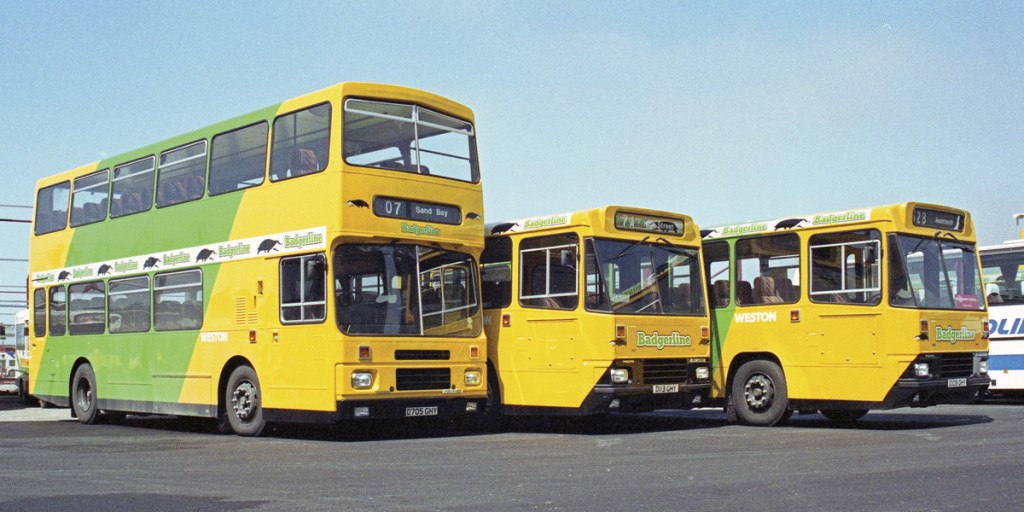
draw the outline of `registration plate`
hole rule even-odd
[[[679,391],[679,384],[672,384],[670,385],[653,385],[653,394],[676,393]]]
[[[967,387],[967,378],[955,378],[948,380],[948,388]]]
[[[407,417],[430,416],[436,416],[438,413],[438,407],[434,406],[432,407],[410,407],[406,408],[405,415]]]

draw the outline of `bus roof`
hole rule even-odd
[[[372,99],[376,98],[391,99],[397,96],[407,99],[412,102],[428,104],[442,112],[475,123],[471,109],[465,105],[423,90],[395,85],[361,82],[342,82],[322,89],[298,96],[279,103],[175,136],[62,172],[41,178],[37,183],[37,190],[58,183],[76,178],[94,171],[124,163],[129,162],[202,139],[208,139],[218,133],[266,120],[272,119],[279,114],[297,110],[303,106],[348,96]]]
[[[609,205],[584,210],[524,218],[485,224],[485,232],[487,236],[496,236],[529,232],[549,231],[574,227],[586,226],[601,229],[625,231],[641,234],[689,238],[688,234],[696,235],[698,228],[690,216],[684,214],[627,206]]]
[[[894,204],[857,209],[843,210],[724,225],[701,230],[701,235],[704,240],[731,238],[747,235],[796,230],[813,229],[839,225],[851,225],[881,222],[891,222],[900,225],[912,226],[918,229],[939,229],[940,222],[950,221],[948,230],[962,233],[969,237],[975,236],[968,211],[940,205],[918,202],[905,202]],[[941,218],[930,217],[919,224],[914,222],[910,216],[914,212],[946,215]]]

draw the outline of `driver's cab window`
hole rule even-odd
[[[527,307],[551,309],[575,309],[578,304],[578,271],[579,237],[574,234],[567,234],[525,239],[520,243],[519,252],[520,278],[519,288],[520,304]]]

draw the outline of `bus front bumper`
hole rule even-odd
[[[987,375],[975,376],[960,378],[916,379],[906,378],[899,379],[886,398],[886,408],[911,407],[925,407],[941,404],[948,404],[969,403],[982,397],[992,382]]]
[[[596,385],[581,405],[581,414],[591,414],[613,412],[629,413],[653,411],[659,409],[688,409],[705,406],[709,403],[710,383],[689,384],[682,383],[678,384],[646,385],[629,384],[623,385],[601,384]]]
[[[336,402],[336,412],[297,411],[274,409],[264,409],[264,416],[269,421],[295,423],[299,422],[330,423],[357,420],[409,418],[427,418],[448,419],[477,414],[477,411],[483,411],[486,405],[486,398],[415,398],[376,400],[349,400]]]

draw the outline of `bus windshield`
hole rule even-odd
[[[927,309],[984,310],[985,304],[980,292],[982,283],[973,244],[938,238],[890,234],[890,303],[894,306]]]
[[[705,311],[703,283],[698,254],[698,249],[677,247],[666,243],[655,243],[600,239],[588,239],[586,247],[587,310],[600,312],[657,315],[703,315]]]
[[[473,126],[468,122],[414,105],[354,99],[345,100],[343,132],[345,162],[354,165],[420,173],[476,183],[479,178]]]
[[[470,255],[417,245],[373,245],[352,244],[339,246],[334,253],[334,275],[338,325],[345,334],[356,335],[392,334],[397,335],[440,335],[472,337],[478,335],[481,327],[479,302],[477,297],[476,266]]]
[[[996,306],[1014,304],[1024,304],[1024,262],[1024,250],[1018,249],[1013,252],[995,253],[982,253],[981,258],[989,306]]]

